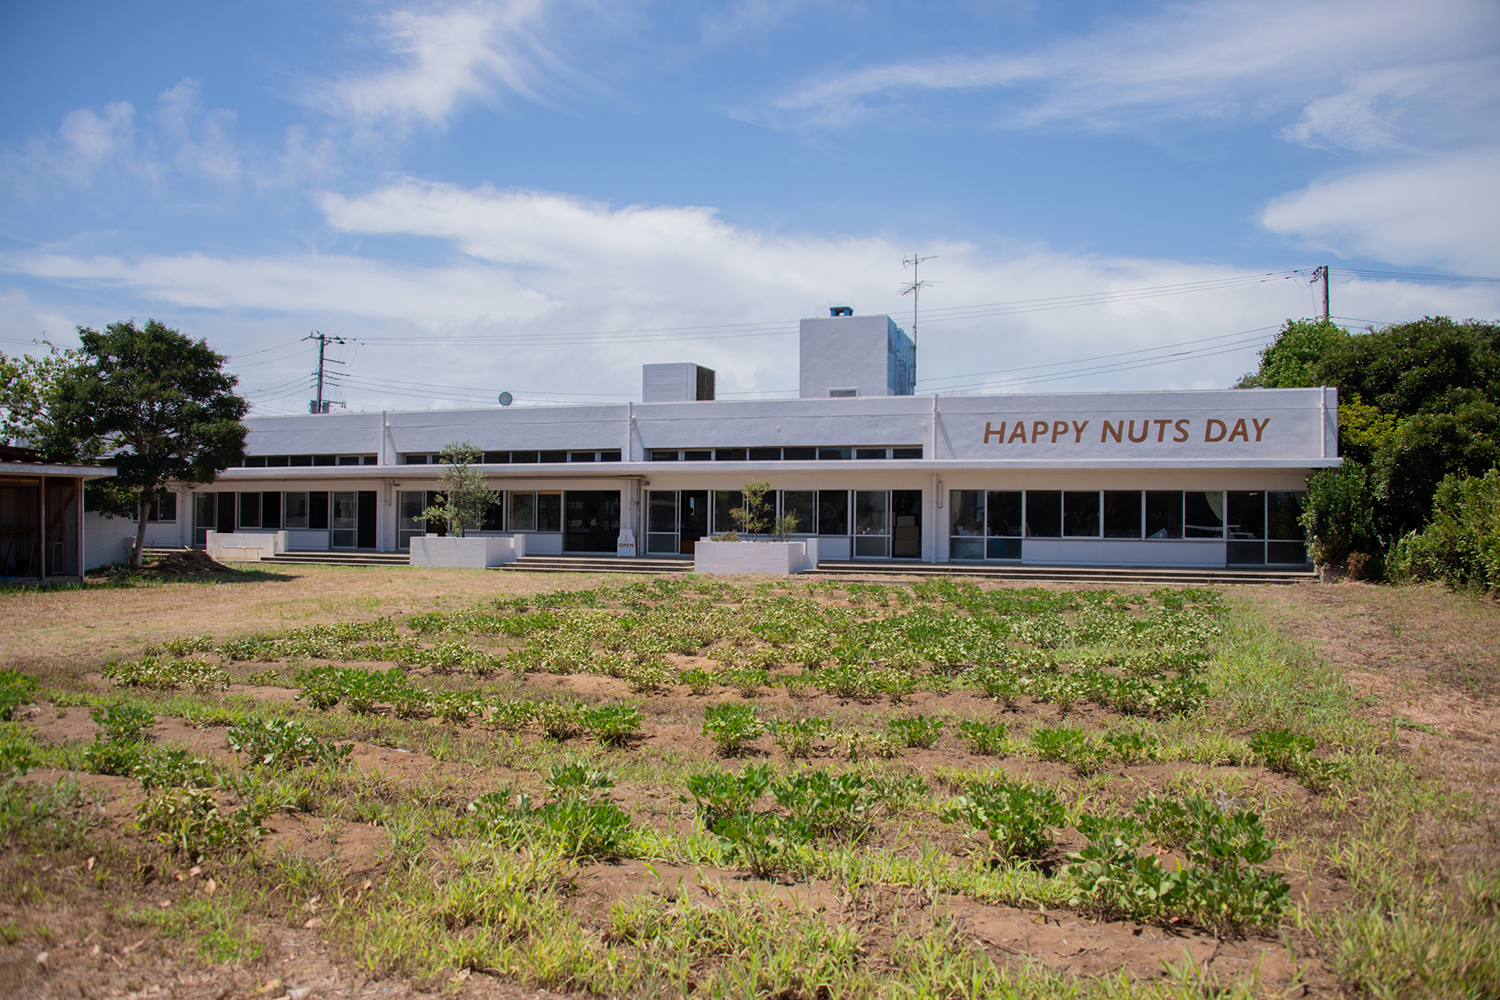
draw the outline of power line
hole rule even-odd
[[[1500,277],[1491,277],[1469,276],[1441,273],[1407,272],[1344,268],[1331,268],[1336,273],[1355,277],[1418,281],[1445,281],[1499,283]]]

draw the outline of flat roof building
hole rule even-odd
[[[252,417],[245,461],[209,488],[184,489],[173,520],[148,525],[149,544],[203,544],[207,532],[285,532],[289,548],[401,551],[428,528],[420,514],[432,501],[442,470],[435,456],[448,442],[468,440],[483,451],[483,471],[503,499],[473,530],[480,534],[525,535],[526,554],[687,555],[704,536],[728,530],[744,482],[769,481],[777,513],[795,516],[798,535],[817,536],[821,560],[997,561],[1022,564],[1209,567],[1305,565],[1308,555],[1297,520],[1310,471],[1337,464],[1337,395],[1332,388],[932,396],[914,396],[915,360],[911,339],[888,318],[844,315],[802,321],[800,399],[728,401],[704,397],[699,366],[646,366],[643,403]]]

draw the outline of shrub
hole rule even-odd
[[[33,678],[12,669],[2,669],[0,673],[0,721],[7,721],[11,719],[16,708],[31,701],[38,688],[38,682]]]
[[[767,765],[749,765],[739,774],[717,769],[690,775],[685,782],[705,825],[710,831],[718,832],[720,822],[732,816],[752,813],[756,802],[767,790],[771,781],[771,768]]]
[[[296,697],[299,701],[305,698],[310,705],[319,710],[327,710],[337,705],[341,697],[342,689],[340,678],[340,668],[329,666],[299,669],[293,680],[301,689]]]
[[[85,769],[92,774],[131,777],[146,758],[148,753],[146,745],[138,742],[97,739],[85,748],[83,753]]]
[[[155,721],[153,713],[147,710],[131,706],[120,705],[91,709],[91,717],[102,729],[102,736],[107,740],[113,742],[138,742],[146,740]]]
[[[1500,587],[1500,470],[1492,469],[1479,477],[1446,476],[1437,489],[1433,500],[1431,520],[1421,531],[1406,535],[1395,544],[1388,573],[1399,581],[1441,580],[1455,586],[1493,590]]]
[[[620,745],[636,735],[642,727],[642,715],[639,709],[632,706],[617,705],[591,707],[583,712],[581,721],[584,728],[601,743],[607,745]]]
[[[980,721],[966,721],[960,723],[958,727],[961,736],[967,741],[972,752],[979,755],[1000,756],[1007,732],[1007,726],[1004,722],[991,723]]]
[[[583,707],[575,703],[540,702],[533,705],[533,719],[544,734],[554,740],[561,742],[580,735],[583,730]]]
[[[310,732],[301,720],[292,718],[267,719],[252,717],[228,729],[227,741],[231,751],[247,753],[254,765],[288,769],[306,763],[338,763],[348,758],[352,752],[352,743],[338,746],[320,741]]]
[[[372,712],[376,703],[389,700],[407,686],[406,675],[398,670],[383,672],[346,668],[336,672],[341,700],[350,710],[361,715]]]
[[[259,802],[242,805],[233,809],[224,808],[211,791],[201,788],[183,788],[149,796],[138,808],[138,828],[145,832],[155,833],[158,841],[166,848],[200,862],[213,853],[248,845],[264,833],[261,822],[270,812],[269,807]]]
[[[731,756],[740,752],[746,744],[753,741],[765,732],[765,727],[752,706],[728,703],[708,706],[705,711],[705,717],[702,734],[712,739],[718,746],[721,754]]]
[[[718,683],[716,674],[702,668],[692,668],[679,671],[679,681],[689,687],[692,694],[700,696],[705,695]]]
[[[1047,834],[1048,829],[1062,825],[1065,815],[1062,805],[1051,790],[1039,786],[1002,780],[998,783],[970,785],[965,794],[950,801],[939,815],[944,822],[965,824],[969,831],[983,831],[988,835],[991,855],[1002,858],[1037,859],[1052,845]]]
[[[864,835],[872,825],[871,809],[885,799],[886,791],[882,783],[855,773],[832,775],[825,771],[813,770],[792,775],[773,784],[772,793],[779,805],[787,811],[789,828],[807,838],[829,837],[856,839]]]
[[[919,715],[911,717],[892,719],[887,722],[887,729],[892,737],[907,747],[929,749],[935,744],[944,725],[944,720]]]
[[[1323,788],[1342,771],[1337,764],[1312,756],[1317,742],[1311,737],[1294,734],[1286,730],[1272,730],[1253,735],[1249,742],[1250,750],[1261,759],[1269,770],[1298,778],[1314,790]]]
[[[160,747],[146,754],[136,765],[131,775],[147,790],[183,787],[204,788],[213,787],[216,783],[216,776],[210,762],[205,759],[194,757],[186,747]]]
[[[809,758],[817,742],[830,728],[829,721],[821,718],[805,718],[797,720],[777,720],[769,723],[769,728],[775,742],[791,759]]]

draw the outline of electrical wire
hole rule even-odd
[[[1333,267],[1329,269],[1332,273],[1354,277],[1417,281],[1445,281],[1493,283],[1500,282],[1500,277],[1468,276],[1440,273],[1407,272],[1344,268]]]

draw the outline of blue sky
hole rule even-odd
[[[259,414],[306,410],[310,330],[344,337],[341,397],[353,408],[479,406],[508,389],[522,402],[622,400],[639,394],[642,362],[692,360],[718,368],[721,394],[777,395],[795,387],[795,321],[838,303],[911,321],[903,256],[925,254],[918,391],[1082,390],[1224,386],[1254,364],[1255,350],[1282,321],[1320,308],[1306,271],[1333,265],[1333,313],[1356,325],[1436,315],[1500,318],[1500,284],[1360,277],[1337,269],[1500,275],[1500,7],[1489,0],[1136,4],[745,2],[244,3],[9,3],[0,14],[0,349],[17,353],[41,335],[67,345],[75,326],[157,317],[227,352]]]

